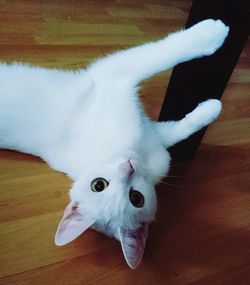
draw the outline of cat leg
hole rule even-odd
[[[187,138],[191,135],[209,124],[215,120],[218,116],[221,110],[221,101],[214,99],[210,99],[206,101],[199,104],[192,112],[188,114],[182,119],[178,121],[158,122],[154,124],[156,124],[156,128],[165,147],[167,148],[174,145],[179,142]]]
[[[90,73],[94,76],[104,79],[108,77],[114,80],[121,79],[126,79],[134,86],[143,80],[150,77],[155,74],[170,68],[180,63],[196,58],[213,54],[223,43],[228,33],[229,29],[219,20],[208,19],[198,23],[187,30],[183,30],[170,35],[164,39],[139,46],[115,53],[99,60],[92,64],[89,68]]]

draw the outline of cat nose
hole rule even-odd
[[[130,178],[134,171],[134,169],[130,161],[130,160],[127,161],[119,165],[120,175],[121,173],[122,178],[126,179]]]

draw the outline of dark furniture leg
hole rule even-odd
[[[190,12],[186,27],[189,27],[200,21],[210,18],[221,20],[230,27],[230,32],[228,37],[222,48],[212,56],[191,61],[177,66],[173,71],[159,117],[159,121],[178,120],[195,108],[199,102],[203,101],[209,98],[213,98],[220,99],[241,53],[249,33],[250,23],[250,0],[210,0],[206,1],[198,0],[194,0]],[[169,149],[174,160],[188,160],[193,157],[198,147],[205,132],[205,128],[193,136]]]

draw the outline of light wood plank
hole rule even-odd
[[[67,285],[74,284],[136,284],[150,285],[154,284],[233,285],[237,284],[248,285],[250,278],[250,135],[249,127],[250,121],[249,103],[250,77],[249,70],[250,41],[249,39],[223,96],[223,111],[221,117],[208,129],[201,146],[194,160],[189,164],[173,164],[171,174],[158,186],[159,208],[156,221],[150,228],[150,234],[142,264],[135,272],[128,268],[123,258],[119,243],[91,230],[69,245],[59,248],[55,246],[53,241],[56,228],[64,207],[69,200],[67,192],[72,184],[67,177],[54,171],[38,158],[9,151],[0,150],[0,284],[63,284]],[[77,69],[86,66],[94,59],[109,52],[159,38],[184,26],[192,1],[176,0],[116,0],[60,1],[0,0],[0,59],[7,62],[18,61],[49,67]],[[141,99],[149,116],[153,119],[157,119],[171,71],[167,71],[144,83],[141,88]]]

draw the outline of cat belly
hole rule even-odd
[[[66,102],[62,105],[61,101],[66,101],[65,94],[57,94],[59,89],[51,88],[52,84],[48,77],[52,76],[52,80],[58,77],[50,70],[42,69],[19,65],[10,65],[0,64],[0,148],[11,149],[39,156],[41,156],[45,153],[47,148],[53,146],[61,135],[61,131],[67,118],[65,106],[71,106],[72,102]],[[58,100],[59,95],[61,95],[61,100]],[[61,120],[62,116],[65,119]]]

